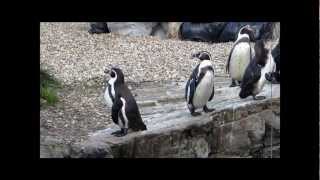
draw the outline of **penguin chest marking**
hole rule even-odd
[[[107,85],[104,95],[104,96],[107,106],[111,108],[113,104],[112,100],[109,93],[109,86]]]
[[[111,108],[113,104],[112,98],[113,100],[115,97],[114,82],[114,80],[112,79],[110,79],[107,84],[107,85],[104,95],[105,100],[107,104],[107,106]],[[112,97],[109,96],[111,95]]]
[[[128,121],[129,123],[126,113],[126,109],[125,111],[126,107],[126,103],[125,99],[121,97],[120,100],[122,101],[122,105],[121,110],[119,113],[119,119],[120,119],[118,124],[120,128],[128,128],[128,123],[129,125]],[[121,112],[122,116],[121,118],[120,114]],[[121,119],[122,117],[123,119]],[[123,122],[121,121],[123,120]]]
[[[251,57],[250,50],[250,44],[245,42],[244,42],[237,44],[234,48],[231,56],[230,63],[230,75],[232,79],[240,81],[242,80],[244,73],[250,61],[250,55]]]
[[[193,106],[196,108],[200,108],[204,106],[208,101],[211,95],[213,89],[214,81],[213,82],[214,75],[212,71],[207,71],[203,78],[197,86],[196,89],[193,99]]]

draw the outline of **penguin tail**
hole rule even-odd
[[[140,129],[141,130],[147,130],[147,128],[145,124],[143,124]]]
[[[137,124],[132,127],[133,130],[136,131],[140,131],[147,130],[147,129],[146,125],[142,122],[141,122]]]

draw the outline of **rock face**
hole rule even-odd
[[[156,105],[146,105],[142,110],[143,118],[148,127],[148,131],[137,132],[133,132],[123,137],[115,137],[109,134],[118,128],[114,125],[106,129],[98,131],[90,135],[89,139],[83,143],[71,146],[70,153],[65,157],[78,158],[82,157],[103,158],[111,157],[116,158],[203,158],[212,157],[210,158],[220,157],[280,157],[280,86],[267,84],[264,89],[262,94],[268,98],[261,101],[254,101],[250,99],[240,100],[237,98],[238,88],[222,88],[217,91],[217,96],[214,102],[210,102],[209,106],[216,108],[215,112],[195,117],[192,117],[187,111],[184,102],[180,102],[178,97],[174,102],[166,101],[162,104],[160,100],[156,100]],[[139,106],[143,102],[138,102]]]
[[[180,30],[181,39],[184,40],[204,41],[205,42],[217,42],[219,38],[220,34],[223,30],[227,23],[223,22],[202,23],[197,23],[185,22],[186,23],[182,23]]]

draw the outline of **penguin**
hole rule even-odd
[[[253,59],[249,64],[246,69],[240,86],[241,90],[240,91],[239,96],[241,99],[246,98],[251,95],[252,95],[254,100],[260,100],[265,99],[265,96],[257,96],[255,95],[259,94],[262,90],[266,81],[265,75],[270,72],[274,71],[275,69],[275,65],[274,60],[269,49],[266,48],[264,40],[258,40],[255,45],[254,47],[255,53],[255,55]]]
[[[255,33],[254,29],[252,29],[250,25],[246,25],[242,27],[241,27],[239,31],[238,32],[237,38],[229,54],[226,66],[226,72],[229,73],[232,80],[230,87],[234,87],[237,86],[236,80],[240,85],[243,75],[247,66],[252,59],[252,55],[250,41],[255,40],[255,38],[254,33]]]
[[[210,109],[206,106],[207,102],[212,100],[214,95],[214,70],[212,62],[210,53],[209,53],[205,51],[201,51],[191,56],[192,58],[197,57],[200,61],[200,62],[193,71],[188,80],[185,89],[185,97],[187,104],[187,106],[192,116],[197,116],[201,114],[200,112],[195,112],[195,110],[199,108],[203,108],[204,112],[208,113],[213,111],[216,109]]]
[[[266,74],[266,79],[272,83],[277,84],[281,83],[280,82],[280,38],[279,41],[275,48],[274,47],[271,53],[274,59],[276,65],[276,69],[275,72],[271,72]]]
[[[110,133],[117,137],[125,136],[128,132],[128,128],[134,131],[140,131],[147,130],[146,126],[142,120],[140,112],[137,104],[131,92],[125,83],[124,79],[124,75],[121,69],[113,67],[111,70],[105,70],[105,73],[110,74],[111,78],[108,82],[107,90],[109,86],[109,89],[106,97],[107,104],[112,105],[112,118],[113,122],[119,126],[121,130]]]

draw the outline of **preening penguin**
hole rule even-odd
[[[202,114],[194,111],[198,108],[202,108],[206,112],[210,112],[214,111],[214,109],[210,109],[206,106],[207,102],[212,100],[214,95],[214,70],[212,62],[210,53],[209,53],[205,51],[202,51],[192,55],[192,57],[197,57],[200,61],[200,62],[193,71],[188,81],[187,82],[185,92],[185,100],[186,98],[188,108],[191,114],[191,115],[196,116]]]
[[[265,47],[265,42],[262,40],[258,40],[260,41],[257,41],[254,48],[255,48],[255,56],[246,69],[244,75],[243,80],[241,83],[241,90],[239,94],[240,98],[245,98],[251,95],[252,95],[254,100],[258,100],[265,99],[265,97],[263,96],[256,96],[257,94],[261,92],[266,81],[265,75],[270,72],[274,71],[275,65],[273,58],[270,52],[270,50]]]
[[[230,87],[233,87],[237,85],[236,81],[238,82],[238,86],[241,83],[245,70],[252,58],[252,52],[250,44],[250,40],[254,40],[255,39],[254,34],[254,29],[253,29],[248,25],[241,27],[238,33],[237,39],[234,44],[229,54],[229,55],[226,66],[226,72],[229,73],[232,79],[232,83],[231,83]]]
[[[271,52],[272,56],[274,59],[276,66],[276,68],[275,72],[271,72],[266,74],[266,79],[272,83],[276,84],[280,83],[280,38],[279,41],[275,48],[273,48]]]
[[[118,68],[111,68],[111,71],[106,70],[105,73],[110,73],[111,78],[108,83],[107,90],[106,88],[105,96],[107,103],[112,106],[112,118],[113,122],[117,124],[121,129],[121,130],[112,133],[113,135],[118,136],[123,136],[127,134],[128,129],[132,129],[134,131],[147,130],[146,126],[143,122],[139,110],[138,106],[131,92],[125,83],[124,78],[123,72]]]

